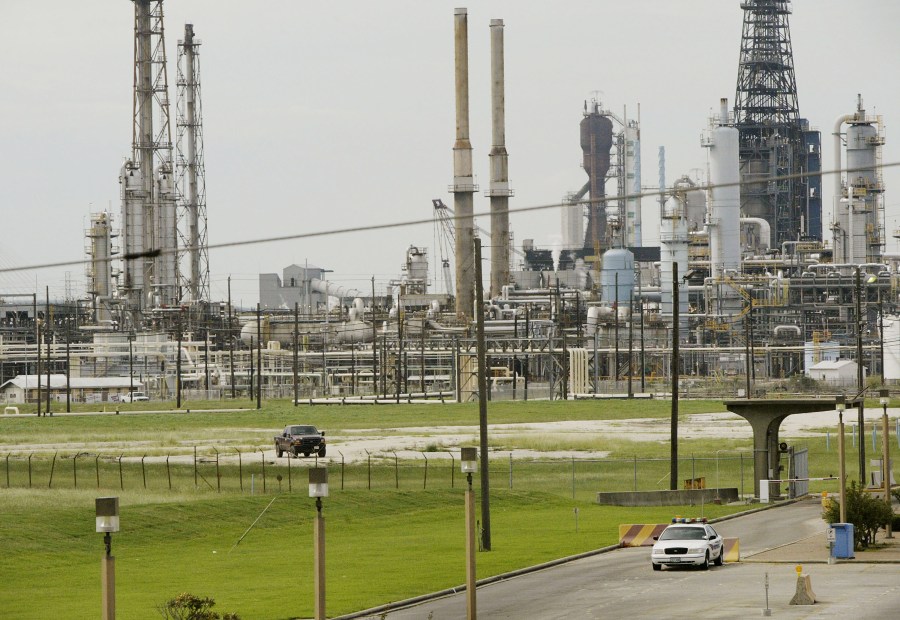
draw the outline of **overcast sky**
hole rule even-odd
[[[171,0],[164,3],[170,85],[175,83],[176,44],[189,21],[200,40],[209,242],[216,243],[431,217],[433,197],[452,205],[452,147],[454,140],[453,11],[464,3],[441,0],[346,0],[342,2]],[[668,180],[706,170],[706,153],[698,140],[721,96],[734,100],[742,17],[739,0],[571,0],[553,2],[475,1],[469,7],[470,108],[475,169],[482,191],[488,187],[490,141],[489,20],[505,20],[507,139],[513,208],[556,202],[585,183],[578,137],[584,102],[598,92],[603,106],[634,118],[640,103],[644,186],[657,184],[657,147],[666,146]],[[133,5],[125,0],[53,2],[1,0],[0,13],[0,184],[4,217],[0,267],[81,259],[89,213],[109,209],[120,223],[118,170],[132,148]],[[854,111],[859,92],[869,113],[883,114],[887,130],[884,163],[900,161],[900,146],[890,129],[900,115],[896,74],[900,52],[900,3],[883,0],[795,0],[790,20],[801,114],[823,133],[823,168],[832,168],[832,128],[837,117]],[[259,275],[305,261],[334,271],[332,280],[367,290],[372,276],[379,286],[398,275],[409,245],[428,247],[434,264],[440,260],[431,224],[370,233],[356,233],[212,251],[210,257],[212,297],[224,298],[229,274],[236,303],[256,304]],[[65,295],[66,271],[73,294],[84,294],[83,267],[0,274],[0,294],[49,289],[53,298]],[[516,246],[526,237],[548,246],[561,227],[557,210],[512,216]],[[888,235],[900,225],[900,168],[885,170]],[[656,240],[658,220],[653,200],[645,200],[644,243]],[[825,179],[825,223],[831,220],[831,182]],[[488,211],[488,199],[476,194],[475,213]],[[170,93],[174,136],[175,86]],[[890,238],[887,251],[898,252],[897,240]]]

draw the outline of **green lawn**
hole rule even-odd
[[[331,430],[378,428],[380,433],[403,427],[477,424],[477,405],[301,406],[275,402],[260,411],[168,413],[110,416],[1,417],[0,434],[7,454],[0,453],[0,543],[3,586],[0,601],[0,618],[95,618],[99,615],[102,536],[94,532],[94,498],[106,494],[120,496],[122,531],[113,537],[120,618],[159,618],[156,607],[183,591],[217,600],[217,611],[235,611],[245,619],[309,617],[312,613],[312,500],[307,497],[306,468],[313,461],[265,463],[257,452],[245,454],[241,466],[223,462],[218,472],[210,459],[197,466],[156,462],[123,461],[86,455],[74,460],[77,448],[33,454],[30,489],[27,458],[36,442],[107,442],[124,450],[136,443],[158,453],[191,451],[191,442],[222,438],[216,449],[224,453],[238,446],[270,445],[272,430],[300,420]],[[464,583],[463,478],[456,463],[434,458],[404,461],[379,456],[369,463],[345,464],[331,452],[328,460],[331,496],[326,498],[328,610],[334,616]],[[713,505],[630,509],[596,506],[596,491],[668,489],[669,443],[556,437],[538,443],[523,436],[493,441],[493,450],[609,450],[609,458],[510,458],[503,452],[491,453],[492,551],[478,554],[478,576],[484,577],[616,543],[619,523],[666,522],[673,514],[719,516],[742,508]],[[663,401],[547,401],[490,404],[490,422],[521,422],[668,417],[670,404]],[[751,440],[698,439],[679,441],[679,479],[704,477],[709,488],[718,483],[752,492]],[[811,476],[826,476],[838,470],[835,437],[826,450],[825,438],[786,439],[793,445],[810,448]],[[719,401],[683,401],[681,414],[724,410]],[[848,445],[848,471],[852,478],[857,451]],[[813,490],[835,490],[836,482],[813,483]],[[259,516],[257,524],[236,544]]]
[[[119,616],[125,618],[157,618],[156,606],[184,591],[216,599],[218,611],[235,611],[245,618],[292,618],[312,615],[312,520],[315,505],[304,493],[279,495],[240,544],[235,544],[275,496],[167,497],[126,494],[121,497],[121,532],[113,535]],[[431,491],[347,490],[326,497],[328,615],[336,615],[461,584],[465,582],[463,492],[460,488]],[[93,496],[90,492],[6,491],[0,547],[4,550],[4,596],[0,597],[0,617],[38,620],[63,613],[66,618],[94,618],[99,614],[102,535],[94,533]],[[478,576],[483,577],[616,543],[619,523],[664,521],[690,508],[627,509],[602,507],[545,493],[500,490],[492,493],[492,551],[477,554]],[[737,508],[706,506],[707,517],[732,512]]]

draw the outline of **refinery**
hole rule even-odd
[[[708,104],[712,112],[696,146],[705,150],[706,170],[668,170],[665,148],[642,145],[640,101],[615,110],[607,101],[627,99],[628,93],[607,93],[572,102],[572,160],[579,160],[574,140],[580,140],[583,186],[560,187],[558,242],[551,245],[516,237],[509,218],[535,202],[514,189],[506,141],[505,20],[490,19],[490,57],[469,56],[469,11],[459,7],[449,14],[455,101],[430,100],[456,113],[448,186],[436,186],[419,219],[432,219],[436,242],[429,248],[417,241],[395,250],[400,267],[393,279],[352,287],[342,282],[325,255],[258,274],[258,304],[236,304],[229,294],[213,299],[208,220],[215,220],[215,205],[207,206],[201,66],[201,24],[164,24],[164,0],[133,0],[134,17],[132,130],[129,157],[117,168],[120,204],[90,214],[84,235],[86,296],[64,302],[52,299],[48,289],[0,292],[4,309],[0,335],[0,382],[4,404],[32,403],[49,411],[63,401],[107,403],[139,390],[152,400],[293,398],[298,402],[436,399],[467,402],[479,399],[479,380],[484,378],[488,399],[556,399],[684,393],[725,398],[748,397],[780,392],[856,392],[863,386],[900,381],[899,255],[887,252],[888,237],[883,174],[884,121],[861,93],[833,89],[847,109],[836,119],[807,119],[799,106],[790,29],[791,1],[747,0],[733,9],[742,24],[735,90]],[[489,178],[479,184],[471,143],[469,69],[474,62],[490,66],[490,94],[476,109],[490,111]],[[174,63],[167,59],[166,25],[178,35]],[[490,215],[476,222],[475,194],[485,197]],[[833,204],[823,204],[824,185],[831,186]],[[657,217],[647,221],[643,213],[652,202]],[[487,360],[479,371],[480,344]]]

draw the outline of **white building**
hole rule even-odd
[[[70,377],[69,382],[72,402],[117,402],[121,396],[129,393],[132,387],[136,391],[143,390],[143,382],[126,377]],[[39,386],[42,399],[46,398],[47,375],[19,375],[0,385],[0,401],[9,404],[20,404],[37,401]],[[64,402],[66,398],[66,376],[62,374],[50,374],[51,399],[56,402]]]
[[[832,361],[823,361],[809,367],[806,372],[807,376],[817,381],[821,381],[832,385],[845,386],[855,386],[857,383],[858,364],[854,361],[845,359],[840,359]],[[865,366],[863,372],[865,376]]]

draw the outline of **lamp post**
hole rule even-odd
[[[467,619],[472,620],[476,619],[476,595],[475,528],[475,517],[474,494],[472,486],[472,474],[478,471],[478,452],[476,447],[462,447],[461,452],[461,471],[467,475],[467,488],[465,494],[466,533],[466,575]]]
[[[889,509],[892,509],[891,492],[891,486],[890,447],[887,408],[889,401],[889,389],[880,389],[880,400],[883,410],[882,424],[883,458],[882,473],[885,498]],[[886,538],[893,538],[892,527],[892,519],[889,519],[886,526]]]
[[[839,414],[838,437],[839,465],[840,503],[839,509],[840,511],[840,523],[846,523],[846,492],[845,444],[843,414],[846,406],[844,394],[836,397],[836,408]]]
[[[325,620],[326,616],[325,609],[325,530],[324,519],[322,515],[322,497],[328,497],[328,476],[327,469],[323,467],[314,467],[309,469],[309,496],[316,499],[316,514],[314,522],[314,587],[315,591],[314,608],[314,620]]]
[[[111,532],[119,532],[119,502],[118,497],[103,497],[95,499],[96,521],[96,532],[104,534],[105,554],[101,561],[102,605],[102,620],[115,620],[115,558],[111,554]]]

